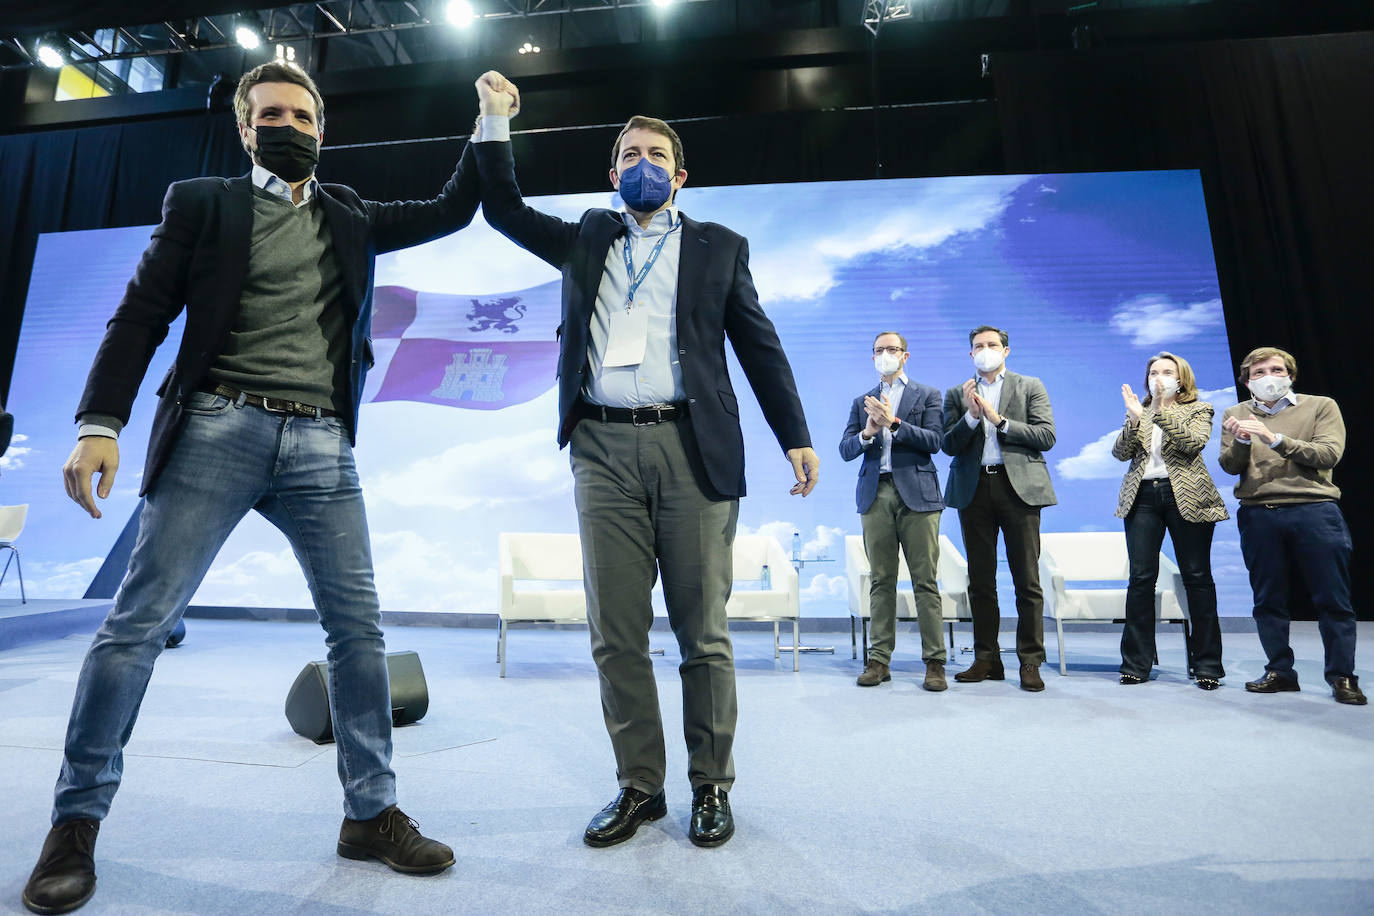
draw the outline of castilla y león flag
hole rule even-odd
[[[372,333],[375,362],[364,392],[364,402],[406,400],[477,409],[493,410],[531,400],[554,386],[558,346],[556,332],[560,315],[560,283],[556,281],[528,289],[490,295],[434,294],[398,286],[383,286],[375,288]]]

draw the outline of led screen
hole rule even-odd
[[[774,534],[790,552],[798,534],[805,616],[847,616],[843,537],[861,531],[853,496],[859,462],[843,463],[836,450],[853,400],[877,382],[869,350],[878,331],[898,330],[910,341],[909,377],[947,389],[972,375],[967,331],[984,322],[1010,331],[1010,369],[1042,378],[1053,402],[1059,442],[1047,455],[1060,503],[1042,513],[1044,531],[1119,530],[1115,497],[1125,467],[1109,449],[1124,415],[1119,386],[1141,387],[1148,355],[1166,348],[1188,357],[1218,413],[1236,398],[1200,180],[1196,171],[1148,172],[964,177],[683,189],[678,202],[685,214],[727,225],[749,237],[753,279],[789,355],[822,466],[820,487],[807,499],[788,496],[791,474],[736,364],[731,364],[746,436],[748,495],[741,504],[741,531]],[[387,610],[494,612],[498,531],[576,531],[567,453],[556,449],[554,372],[560,274],[493,232],[479,217],[472,227],[443,240],[378,259],[374,336],[377,364],[369,377],[356,454],[368,504],[379,591]],[[121,444],[123,465],[100,522],[85,517],[63,492],[59,470],[74,441],[73,413],[104,326],[149,236],[148,227],[44,235],[39,241],[9,403],[20,437],[0,463],[0,502],[31,505],[22,547],[30,595],[79,598],[135,507],[156,385],[174,356],[180,321],[155,357]],[[254,514],[234,532],[192,602],[204,605],[309,607],[309,591],[284,538]],[[1233,520],[1219,524],[1213,555],[1223,614],[1249,614],[1250,603]],[[534,199],[539,208],[574,220],[588,207],[614,204],[608,193]],[[1217,429],[1208,461],[1232,512],[1231,479],[1216,466]],[[941,529],[959,544],[957,512],[947,511]],[[943,485],[948,458],[938,457]]]

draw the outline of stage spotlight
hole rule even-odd
[[[446,17],[451,24],[461,27],[468,27],[476,17],[476,12],[469,0],[450,0],[445,9]]]
[[[518,49],[518,53],[523,54],[537,54],[541,53],[541,49],[538,45],[534,45],[532,40],[526,40]]]
[[[246,17],[238,20],[235,24],[234,36],[238,44],[245,50],[254,50],[261,46],[263,39],[261,28]]]
[[[52,69],[59,69],[66,65],[66,55],[63,50],[65,43],[52,34],[40,39],[36,46],[36,55],[41,63],[45,66]]]

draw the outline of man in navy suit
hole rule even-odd
[[[943,438],[943,414],[940,389],[909,380],[903,370],[909,356],[905,337],[895,332],[883,332],[873,342],[873,362],[880,376],[880,384],[855,400],[839,448],[846,462],[862,455],[856,492],[866,554],[871,568],[870,601],[872,640],[857,684],[868,688],[890,680],[889,664],[895,643],[898,548],[904,553],[912,581],[926,669],[922,687],[935,692],[947,689],[944,666],[947,655],[941,625],[941,600],[937,584],[939,524],[943,505],[932,455],[940,450]]]
[[[363,502],[352,451],[369,351],[374,254],[418,244],[467,226],[478,204],[475,173],[467,153],[437,198],[423,202],[381,203],[363,200],[348,186],[320,184],[314,176],[324,124],[323,100],[310,77],[292,63],[272,62],[245,73],[235,95],[235,111],[242,143],[254,162],[251,174],[235,179],[201,178],[170,185],[159,223],[100,345],[78,411],[78,443],[63,471],[67,494],[96,519],[101,515],[91,491],[93,475],[99,473],[98,497],[109,496],[119,462],[118,439],[152,355],[184,307],[187,318],[175,365],[163,382],[140,487],[144,503],[128,572],[113,608],[92,643],[78,680],[48,838],[22,898],[37,913],[67,912],[84,904],[95,890],[93,843],[121,779],[123,757],[155,660],[225,539],[248,511],[256,509],[284,532],[301,564],[327,636],[331,709],[345,813],[336,851],[344,857],[379,859],[400,872],[438,872],[454,864],[451,848],[423,836],[396,806],[388,675]]]
[[[613,144],[610,180],[624,202],[625,210],[591,209],[571,223],[526,207],[515,178],[508,119],[518,107],[518,93],[494,71],[476,82],[483,114],[475,147],[485,217],[496,230],[563,272],[558,442],[571,447],[593,655],[599,673],[603,713],[615,754],[620,792],[588,825],[583,841],[598,848],[625,841],[643,822],[665,816],[665,743],[648,643],[652,586],[660,572],[671,626],[680,645],[684,727],[693,797],[689,837],[699,847],[724,844],[735,830],[727,796],[734,779],[732,749],[737,713],[733,657],[724,608],[732,583],[732,550],[740,498],[745,492],[743,438],[723,347],[729,341],[796,476],[791,493],[807,495],[817,482],[818,467],[792,373],[775,329],[760,306],[748,268],[746,239],[718,224],[695,222],[678,211],[672,197],[687,177],[681,141],[671,127],[657,119],[633,117]]]

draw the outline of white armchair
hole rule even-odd
[[[795,671],[799,670],[799,578],[787,554],[775,538],[763,535],[740,535],[735,538],[733,553],[733,579],[735,583],[756,583],[752,588],[733,588],[726,606],[727,619],[731,621],[769,621],[773,623],[775,660],[780,656],[779,622],[791,620],[793,635],[791,647]]]
[[[943,534],[939,538],[939,558],[937,576],[942,608],[942,620],[949,630],[949,645],[953,646],[953,626],[955,622],[968,622],[972,619],[969,607],[967,563],[951,540]],[[855,624],[860,622],[865,661],[868,649],[868,622],[871,617],[870,603],[871,569],[861,535],[848,535],[845,540],[846,560],[851,628],[852,657],[858,658],[858,635]],[[904,557],[898,552],[897,620],[917,620],[914,594],[910,586],[911,576]]]
[[[1124,622],[1129,562],[1124,532],[1041,533],[1040,578],[1044,596],[1044,615],[1054,619],[1057,633],[1061,675],[1067,675],[1062,626],[1066,623]],[[1157,622],[1182,623],[1190,677],[1192,672],[1187,598],[1180,572],[1174,562],[1161,552],[1159,576],[1155,588],[1155,615]],[[1074,582],[1095,584],[1091,587],[1069,587]]]
[[[506,674],[507,634],[511,623],[586,623],[587,617],[580,538],[575,534],[525,533],[502,532],[498,536],[499,586],[498,625],[498,658],[501,678]],[[564,582],[575,583],[574,587],[556,587]]]

